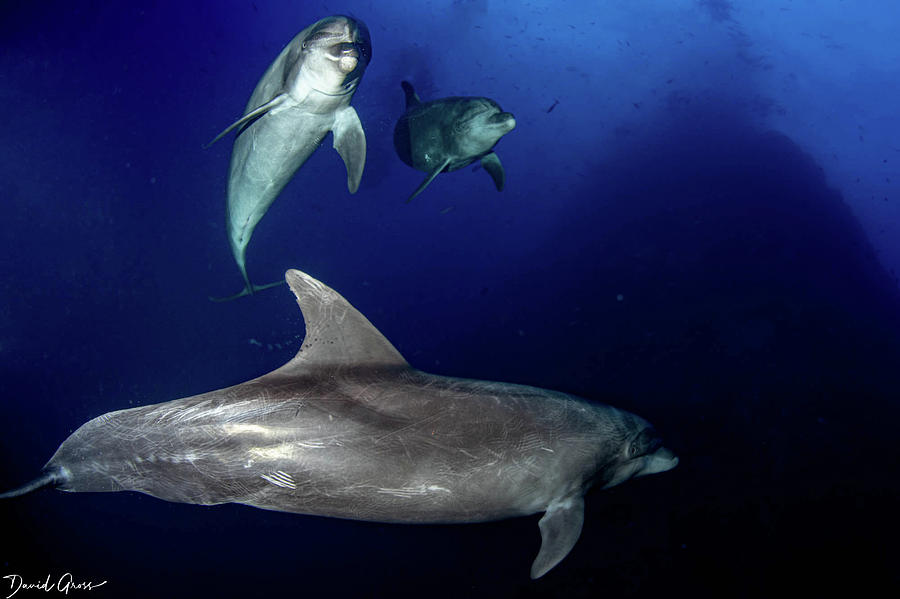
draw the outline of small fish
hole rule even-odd
[[[553,111],[555,107],[559,104],[559,100],[558,99],[554,99],[554,101],[552,105],[550,105],[550,107],[546,109],[546,112],[549,113]]]

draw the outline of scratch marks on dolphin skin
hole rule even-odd
[[[449,489],[436,485],[431,485],[421,484],[413,487],[385,488],[379,487],[377,490],[378,493],[387,494],[403,498],[410,498],[429,495],[436,492],[451,493]]]
[[[166,453],[159,447],[160,454],[153,453],[147,454],[145,458],[138,455],[133,458],[133,464],[139,464],[145,462],[153,464],[157,462],[164,463],[178,464],[187,463],[193,464],[203,457],[194,452],[188,452],[179,454],[173,453]]]
[[[291,475],[279,470],[269,474],[263,474],[259,476],[271,484],[281,487],[290,489],[294,489],[298,488]]]

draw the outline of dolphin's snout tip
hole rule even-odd
[[[338,68],[345,73],[349,73],[356,69],[358,65],[360,57],[360,50],[355,43],[344,42],[335,45],[331,48],[329,53],[337,60]]]
[[[668,471],[676,467],[679,462],[679,458],[670,449],[663,447],[659,447],[654,453],[650,455],[642,474],[653,474]]]
[[[340,70],[344,73],[350,73],[357,68],[358,62],[358,58],[354,56],[344,56],[339,59],[338,66]]]
[[[515,128],[516,124],[516,119],[512,113],[502,112],[494,115],[491,119],[492,122],[498,125],[501,125],[509,131]]]

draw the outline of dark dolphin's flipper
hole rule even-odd
[[[55,487],[65,483],[66,477],[61,468],[52,468],[47,470],[39,477],[19,487],[4,493],[0,493],[0,499],[12,498],[28,494],[44,487],[51,486]]]
[[[407,200],[407,204],[410,202],[416,197],[432,182],[434,178],[444,170],[450,163],[452,159],[447,158],[440,166],[430,173],[426,178]]]
[[[492,178],[498,191],[503,191],[505,182],[505,173],[499,158],[495,152],[490,152],[490,153],[481,158],[481,164]]]

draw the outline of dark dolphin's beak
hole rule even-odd
[[[492,124],[505,126],[504,127],[509,131],[516,127],[516,121],[514,115],[508,112],[500,112],[490,117],[489,122]]]

